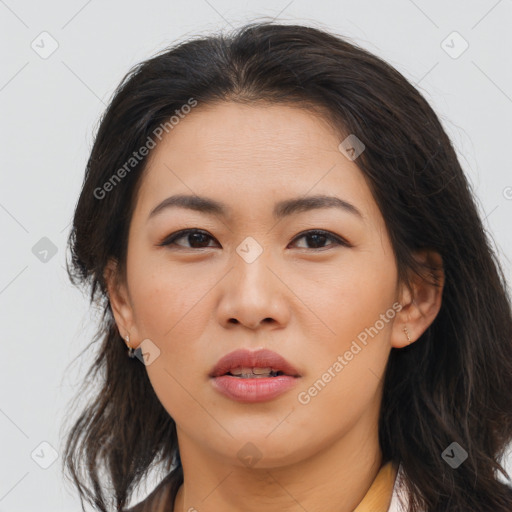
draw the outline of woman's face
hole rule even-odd
[[[129,234],[126,287],[122,286],[124,301],[115,307],[116,319],[136,346],[144,339],[150,355],[146,369],[157,396],[177,424],[180,449],[194,449],[237,465],[247,464],[245,454],[259,458],[258,467],[274,467],[308,458],[346,436],[365,440],[377,427],[383,373],[391,348],[408,344],[398,317],[400,295],[395,258],[382,217],[358,166],[337,148],[342,141],[322,119],[298,108],[280,105],[222,103],[202,109],[201,104],[175,126],[151,153],[137,199]],[[261,386],[254,377],[245,381],[250,393],[234,399],[219,391],[218,380],[208,375],[221,357],[237,349],[257,350],[263,348],[277,352],[301,374],[276,396],[263,395],[261,401],[248,401]],[[225,213],[169,205],[157,207],[176,194],[217,202]],[[340,199],[340,205],[322,206],[322,200],[310,202],[317,195]],[[169,242],[170,235],[184,229],[200,230]],[[242,377],[227,376],[237,387]]]

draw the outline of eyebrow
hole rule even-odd
[[[363,215],[355,206],[348,202],[335,196],[321,195],[315,195],[313,196],[294,198],[281,201],[275,204],[273,212],[274,218],[279,219],[295,214],[316,209],[337,208],[354,215],[362,220],[365,219]],[[232,209],[220,202],[204,196],[178,194],[168,197],[151,210],[148,220],[167,209],[176,207],[183,208],[211,215],[227,217],[232,213]]]

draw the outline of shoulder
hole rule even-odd
[[[405,477],[402,466],[400,463],[397,473],[393,489],[391,502],[387,512],[406,512],[408,509],[408,495],[407,495],[404,483]]]
[[[170,498],[172,505],[174,502],[174,497],[173,492],[175,485],[171,485],[171,473],[165,477],[145,499],[132,507],[128,509],[123,509],[123,512],[160,512],[165,510],[169,510],[169,506],[167,504]]]

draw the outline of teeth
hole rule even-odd
[[[253,368],[252,371],[253,374],[259,375],[268,374],[273,371],[272,368]]]
[[[269,376],[278,372],[269,367],[263,368],[253,367],[255,368],[245,367],[238,367],[238,368],[230,370],[230,373],[234,376],[245,378],[253,377],[258,376]]]
[[[265,368],[257,368],[243,367],[239,367],[235,369],[233,369],[229,372],[233,375],[252,374],[269,374],[272,370],[273,369],[269,367]]]

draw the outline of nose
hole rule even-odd
[[[220,284],[219,291],[221,295],[217,311],[219,322],[226,328],[232,328],[239,323],[249,329],[254,330],[268,324],[272,328],[283,327],[289,320],[292,294],[285,284],[287,277],[279,274],[283,272],[276,271],[275,266],[263,252],[256,260],[249,263],[238,255],[234,255],[234,266]]]

